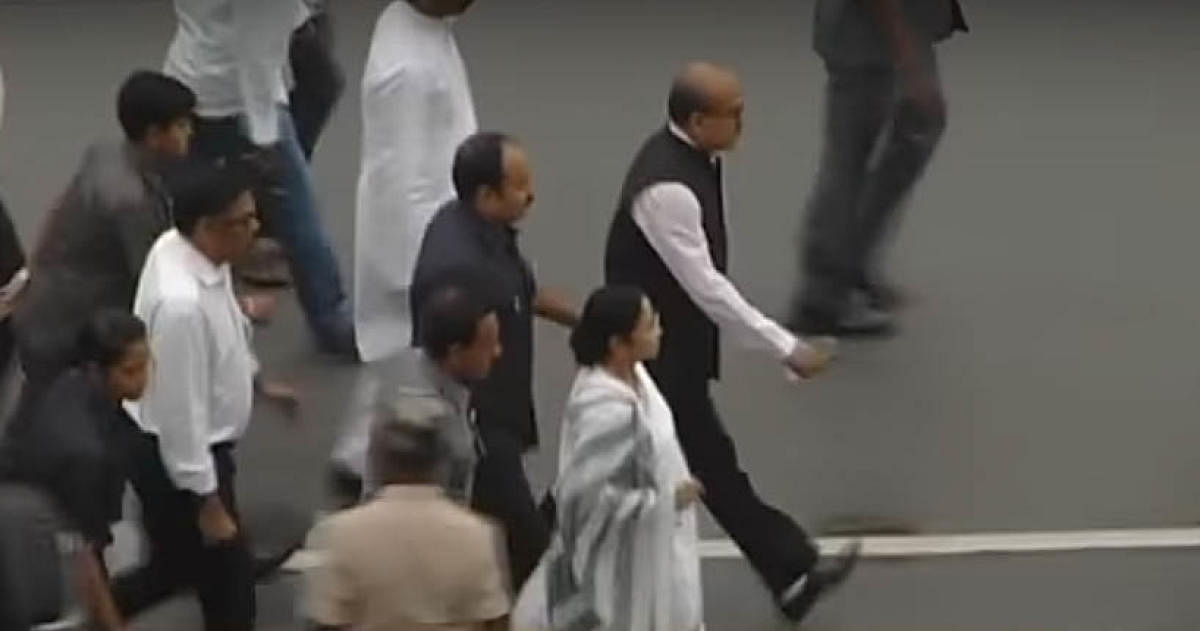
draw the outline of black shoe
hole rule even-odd
[[[254,580],[258,584],[269,583],[277,577],[280,569],[294,553],[303,547],[303,540],[299,540],[274,553],[256,553],[252,559]]]
[[[821,558],[813,568],[799,580],[803,581],[794,595],[788,594],[780,605],[785,616],[794,623],[802,621],[822,597],[827,596],[846,581],[855,569],[861,556],[861,541],[854,541],[836,555]]]
[[[802,337],[827,336],[845,338],[888,337],[895,334],[896,326],[894,317],[888,313],[870,307],[861,300],[851,300],[852,304],[839,315],[832,315],[806,311],[789,323],[789,327],[793,332]]]
[[[250,285],[268,288],[278,288],[290,286],[293,282],[290,270],[282,246],[272,238],[260,237],[255,242],[249,253],[234,265],[234,271],[240,280]]]
[[[906,306],[908,302],[908,297],[905,292],[896,286],[881,282],[863,282],[854,290],[861,295],[866,305],[875,310],[887,312],[893,312]]]
[[[327,485],[330,501],[334,510],[344,510],[355,506],[360,502],[363,490],[363,481],[361,477],[341,465],[335,463],[330,465],[327,475]]]
[[[243,512],[243,521],[239,525],[250,553],[253,576],[256,583],[269,582],[278,575],[280,569],[295,552],[302,547],[313,522],[312,515],[306,510],[284,503],[267,503],[248,506]]]
[[[316,336],[317,347],[323,353],[355,363],[361,362],[358,350],[353,320],[349,313],[348,309],[343,309],[328,326],[321,327],[321,331]]]

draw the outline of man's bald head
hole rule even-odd
[[[674,79],[668,99],[668,112],[670,120],[683,130],[702,148],[709,151],[717,151],[729,148],[735,143],[741,131],[742,91],[737,75],[731,69],[714,63],[697,61],[687,64]]]

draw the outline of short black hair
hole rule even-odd
[[[486,279],[481,271],[465,268],[455,268],[438,275],[431,283],[418,311],[417,344],[434,360],[444,359],[454,345],[468,346],[474,342],[480,322],[489,315],[497,311],[497,300],[488,286]]]
[[[480,188],[501,189],[504,180],[503,161],[503,150],[505,145],[515,142],[514,138],[499,132],[484,131],[473,134],[461,143],[456,150],[452,170],[452,177],[457,197],[462,201],[470,203]]]
[[[228,211],[235,200],[244,193],[253,192],[255,184],[254,171],[245,161],[235,160],[226,162],[212,163],[201,160],[190,160],[173,170],[167,182],[172,201],[172,214],[175,227],[186,236],[192,235],[199,220],[205,217],[216,217]]]
[[[116,365],[134,343],[146,340],[146,327],[142,320],[128,311],[114,308],[105,308],[96,312],[88,321],[80,332],[78,347],[78,364],[93,364],[106,369]]]
[[[679,77],[673,83],[668,98],[668,111],[669,119],[677,125],[682,127],[686,125],[693,114],[698,113],[705,113],[710,110],[711,104],[708,96],[693,82],[684,77]]]
[[[130,141],[138,142],[142,141],[153,126],[162,127],[180,119],[192,117],[197,101],[195,93],[184,84],[176,79],[154,71],[140,70],[131,74],[121,85],[117,99],[117,116],[125,135]]]
[[[640,317],[645,294],[636,287],[620,285],[609,285],[601,288],[592,293],[585,303],[579,323],[572,332],[570,342],[577,364],[584,366],[595,366],[607,360],[610,353],[609,342],[614,337],[624,338],[632,334]]]

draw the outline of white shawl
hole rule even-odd
[[[644,367],[636,366],[637,390],[600,368],[585,368],[579,373],[572,388],[563,423],[558,476],[554,491],[559,519],[551,546],[520,596],[513,617],[513,629],[528,631],[535,629],[603,631],[691,631],[703,627],[694,506],[679,512],[675,506],[675,488],[691,477],[675,434],[671,411]]]

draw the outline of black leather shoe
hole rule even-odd
[[[855,569],[861,556],[861,542],[856,540],[848,545],[836,555],[821,558],[813,568],[799,580],[804,582],[791,589],[795,594],[785,594],[781,606],[784,615],[795,624],[803,620],[821,598],[828,595],[845,582]]]
[[[904,307],[908,304],[908,297],[905,292],[896,286],[881,282],[866,282],[859,285],[855,291],[861,294],[865,303],[873,309],[888,312],[893,312]]]
[[[303,547],[302,539],[289,544],[284,548],[276,552],[264,553],[256,551],[252,560],[255,583],[262,584],[269,583],[277,577],[281,568],[291,557],[297,551]]]
[[[827,336],[846,338],[888,337],[896,333],[895,317],[886,312],[872,308],[860,300],[853,300],[852,305],[836,316],[806,311],[789,323],[789,328],[800,337]]]
[[[329,466],[327,473],[326,483],[330,501],[334,510],[344,510],[353,507],[359,503],[362,498],[363,486],[363,479],[355,473],[338,464],[334,463]]]

